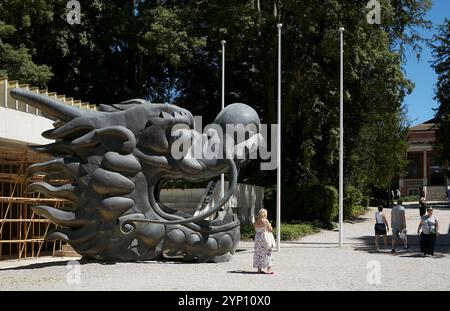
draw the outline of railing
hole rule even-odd
[[[423,187],[424,185],[423,179],[422,178],[420,179],[403,179],[403,186],[406,187]]]
[[[24,112],[37,115],[42,116],[42,113],[37,109],[13,98],[11,96],[9,93],[12,89],[16,88],[20,88],[28,90],[35,93],[54,98],[68,105],[77,107],[82,109],[91,110],[97,110],[96,106],[92,104],[78,100],[74,100],[73,98],[58,94],[55,92],[49,92],[45,89],[40,89],[36,87],[31,86],[27,84],[19,84],[19,81],[14,80],[10,81],[5,77],[0,77],[0,107],[18,110]]]

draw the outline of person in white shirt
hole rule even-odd
[[[375,213],[375,245],[377,252],[379,249],[379,236],[383,236],[384,246],[386,249],[387,247],[387,232],[389,231],[389,227],[387,219],[383,212],[383,206],[381,205],[379,206],[378,207],[378,212]]]
[[[433,256],[434,254],[435,246],[436,242],[436,238],[439,234],[439,219],[433,213],[433,209],[431,206],[427,208],[427,215],[423,216],[419,224],[417,232],[419,234],[420,232],[420,239],[421,251],[424,256]]]

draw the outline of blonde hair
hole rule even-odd
[[[258,212],[258,218],[259,220],[263,219],[267,219],[267,214],[268,216],[267,210],[263,208],[261,208]]]

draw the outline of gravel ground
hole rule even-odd
[[[265,275],[255,274],[252,267],[253,243],[241,241],[238,251],[231,262],[218,264],[187,264],[176,262],[152,262],[107,264],[87,263],[79,265],[77,258],[58,258],[44,257],[37,260],[0,261],[0,290],[188,290],[226,290],[230,291],[253,290],[450,290],[450,238],[448,232],[450,216],[450,207],[435,208],[435,213],[441,220],[441,235],[438,240],[437,253],[434,258],[422,258],[418,252],[418,240],[415,233],[419,219],[418,210],[412,207],[407,209],[408,228],[410,233],[410,250],[400,250],[395,254],[390,254],[390,248],[379,252],[373,252],[373,208],[358,220],[345,224],[345,243],[343,248],[337,248],[338,235],[337,231],[323,231],[294,242],[283,243],[281,251],[274,254],[274,275]],[[79,270],[79,280],[70,278]],[[376,271],[380,272],[378,277],[371,277]],[[368,284],[368,275],[372,283]]]

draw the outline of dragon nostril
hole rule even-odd
[[[164,111],[161,111],[159,117],[162,118],[167,119],[171,119],[172,117],[170,114]]]
[[[184,115],[183,112],[179,111],[173,111],[172,114],[174,118],[177,118],[182,119]]]
[[[151,127],[154,123],[150,120],[148,120],[145,125],[145,128],[147,128]]]

